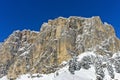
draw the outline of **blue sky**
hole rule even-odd
[[[40,29],[41,24],[48,21],[48,19],[53,19],[60,16],[66,17],[73,16],[91,17],[92,16],[100,16],[103,22],[107,22],[113,25],[116,31],[118,37],[120,38],[120,0],[0,0],[0,42],[7,38],[12,32],[19,29],[19,30],[28,29],[39,31]]]

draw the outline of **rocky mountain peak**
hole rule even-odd
[[[78,40],[82,42],[78,44],[80,44],[83,45],[84,49],[93,48],[93,49],[98,45],[99,45],[105,41],[109,41],[109,39],[114,41],[118,41],[118,39],[116,38],[114,30],[112,26],[106,23],[102,23],[102,22],[99,16],[91,17],[93,18],[87,18],[79,17],[71,16],[73,17],[66,18],[60,17],[56,19],[52,20],[49,20],[48,23],[45,23],[42,25],[41,32],[46,32],[47,30],[47,34],[49,32],[54,32],[51,30],[54,30],[55,34],[55,38],[58,39],[65,38],[69,40],[66,40],[68,44],[68,41],[69,43],[69,45],[71,44],[75,44],[73,45],[75,48],[75,45]],[[70,43],[69,41],[73,41],[71,42]],[[116,51],[118,51],[117,49]],[[68,37],[69,35],[69,38]]]
[[[22,74],[29,73],[45,73],[47,74],[55,71],[61,67],[62,67],[61,63],[68,60],[74,56],[76,56],[83,53],[83,52],[92,51],[97,54],[103,55],[107,54],[111,56],[115,53],[119,51],[120,51],[120,40],[116,37],[115,32],[112,26],[106,23],[102,23],[101,19],[97,16],[89,18],[80,17],[74,16],[67,18],[60,17],[53,20],[50,20],[46,23],[42,24],[40,32],[38,32],[27,30],[20,31],[18,30],[14,32],[9,37],[3,44],[3,46],[0,52],[3,56],[0,56],[1,61],[0,62],[0,77],[7,75],[9,79],[14,79],[20,75]]]

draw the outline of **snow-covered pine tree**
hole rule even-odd
[[[107,69],[109,74],[112,79],[114,79],[114,72],[113,68],[111,64],[107,63]]]
[[[74,57],[69,61],[69,70],[73,75],[76,70],[80,70],[81,68],[81,63],[77,61],[77,57],[76,56],[72,56]]]
[[[75,70],[75,62],[72,60],[70,60],[69,63],[69,70],[71,74],[74,74]]]
[[[102,60],[98,55],[95,59],[95,64],[94,62],[95,68],[95,69],[97,77],[96,76],[97,80],[103,80],[104,76],[105,76],[102,65]]]
[[[90,56],[84,56],[81,61],[81,66],[85,69],[89,69],[90,68],[90,64],[92,64],[92,61],[90,60],[92,60]]]
[[[117,73],[120,73],[120,56],[118,56],[114,58],[114,62],[115,70]]]

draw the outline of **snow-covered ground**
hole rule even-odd
[[[87,70],[82,68],[78,71],[77,72],[76,70],[74,75],[70,73],[68,69],[68,65],[66,65],[66,66],[62,68],[54,73],[49,74],[45,75],[47,74],[33,74],[31,78],[31,75],[29,74],[19,76],[16,80],[96,80],[96,75],[94,66],[91,65],[91,66],[92,67]],[[105,75],[104,80],[120,80],[120,74],[115,72],[114,71],[115,77],[114,79],[111,79],[107,70],[105,69],[104,68]],[[79,59],[77,60],[81,60],[84,56],[89,55],[94,55],[94,56],[96,55],[91,52],[86,52],[88,53],[84,53],[78,56]],[[6,76],[0,79],[1,80],[8,80]]]
[[[75,74],[76,75],[72,75],[68,70],[68,66],[65,67],[54,73],[53,73],[46,75],[44,75],[40,74],[42,75],[38,74],[35,74],[31,75],[35,77],[33,79],[32,77],[31,79],[30,74],[22,75],[18,78],[15,80],[94,80],[95,78],[95,72],[93,67],[92,66],[89,70],[81,69],[80,71],[76,71]],[[9,80],[5,77],[7,76],[4,77],[1,79],[0,80]],[[39,77],[36,76],[39,75]]]

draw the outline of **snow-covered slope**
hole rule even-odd
[[[95,65],[93,64],[91,64],[89,69],[84,69],[82,66],[80,70],[75,71],[74,75],[73,73],[72,75],[71,72],[69,70],[69,64],[66,62],[63,63],[67,65],[62,68],[58,70],[54,73],[48,74],[27,74],[19,76],[16,80],[96,80],[96,76],[97,76],[95,68]],[[112,79],[107,69],[107,68],[104,67],[103,69],[104,73],[104,77],[103,80],[120,80],[120,73],[116,73],[115,68],[114,71],[114,79]],[[91,56],[91,55],[95,57],[97,56],[102,57],[104,56],[96,55],[92,52],[86,52],[78,56],[77,62],[78,61],[82,61],[82,59],[86,56]],[[4,77],[0,79],[1,80],[8,80],[6,76],[4,76]],[[114,54],[116,55],[112,55],[114,56],[110,58],[114,58],[119,54]],[[106,64],[106,61],[105,63],[103,59],[103,64]]]
[[[94,67],[92,66],[93,67],[88,70],[82,69],[79,71],[75,72],[75,75],[73,75],[68,71],[68,67],[65,67],[57,72],[60,74],[57,76],[56,73],[52,73],[47,75],[39,74],[33,74],[34,78],[32,78],[31,79],[30,74],[22,75],[18,78],[15,80],[95,80],[96,78]],[[107,72],[106,71],[106,75],[104,79],[105,80],[113,80],[109,77],[109,76]],[[115,74],[115,79],[113,79],[114,80],[116,79],[117,80],[117,79],[120,80],[120,74],[116,73]],[[1,80],[8,80],[6,76],[0,79]]]
[[[75,75],[73,75],[68,71],[68,67],[67,66],[63,68],[56,72],[57,73],[53,73],[46,75],[44,75],[40,74],[42,75],[38,74],[33,74],[34,78],[32,78],[31,79],[30,74],[23,75],[16,79],[17,80],[94,80],[95,78],[95,71],[93,67],[88,70],[82,69],[79,71],[75,72]],[[9,80],[5,77],[7,76],[4,77],[1,79],[0,80]],[[41,77],[36,77],[39,75]],[[58,76],[57,74],[58,72]]]

